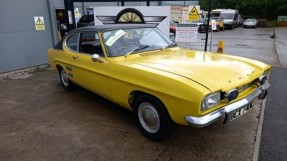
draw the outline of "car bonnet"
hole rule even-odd
[[[177,50],[167,49],[169,51],[161,51],[163,52],[160,57],[159,54],[150,54],[146,56],[131,59],[128,61],[138,65],[163,71],[178,75],[202,85],[211,91],[219,91],[217,90],[226,91],[232,89],[250,82],[255,79],[261,74],[262,70],[261,69],[265,64],[257,61],[244,58],[231,57],[220,54],[204,53],[204,52],[188,50],[181,49]]]

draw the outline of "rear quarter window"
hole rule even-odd
[[[71,36],[67,38],[66,43],[66,45],[69,49],[74,51],[78,51],[78,43],[79,45],[78,40],[78,34],[73,34],[75,35],[71,35]]]

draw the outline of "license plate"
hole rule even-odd
[[[251,104],[244,106],[241,108],[234,111],[230,113],[229,117],[229,121],[232,121],[241,116],[247,112],[252,108],[252,104]]]

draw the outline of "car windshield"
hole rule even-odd
[[[222,17],[224,19],[233,19],[234,18],[234,14],[232,13],[221,13],[220,17]]]
[[[172,45],[173,43],[156,28],[137,28],[135,29],[122,29],[107,31],[103,33],[103,37],[106,48],[109,56],[126,56],[130,54],[151,50],[153,50],[165,48]]]

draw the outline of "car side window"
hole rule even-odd
[[[75,34],[71,36],[67,39],[66,44],[68,48],[74,51],[78,51],[78,34]]]
[[[99,37],[97,33],[93,32],[89,33],[82,33],[80,39],[80,46],[79,50],[80,52],[92,55],[93,54],[98,54],[100,56],[104,56],[104,52],[103,52]]]

